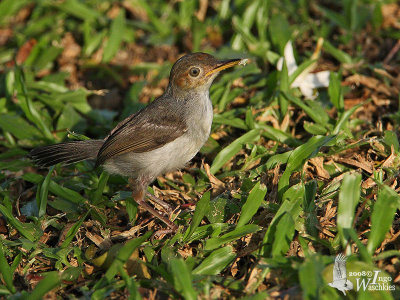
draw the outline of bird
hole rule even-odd
[[[210,134],[213,117],[213,108],[209,93],[210,86],[221,71],[240,64],[245,65],[248,59],[236,59],[220,60],[207,53],[198,52],[184,55],[173,64],[170,74],[168,86],[163,94],[141,110],[131,115],[122,121],[103,139],[94,139],[79,141],[72,141],[38,147],[30,151],[29,156],[36,164],[42,167],[48,167],[58,163],[69,164],[85,160],[95,160],[95,167],[102,166],[107,173],[127,176],[129,184],[132,190],[132,197],[140,206],[165,223],[171,230],[176,230],[177,226],[145,201],[147,187],[160,175],[182,168],[193,158],[208,139]],[[150,199],[160,204],[165,208],[169,207],[166,203],[149,194]]]
[[[353,283],[347,279],[346,262],[346,257],[341,253],[336,256],[333,269],[333,281],[328,285],[335,288],[342,292],[345,296],[346,295],[346,291],[354,289],[353,288]]]

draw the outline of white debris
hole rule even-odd
[[[239,65],[243,65],[244,66],[248,63],[249,59],[245,58],[244,59],[240,59],[242,60],[237,64]]]
[[[306,68],[303,72],[298,75],[291,85],[292,89],[298,87],[301,91],[304,96],[309,99],[314,99],[318,94],[314,95],[312,91],[316,88],[325,87],[329,86],[330,71],[323,71],[315,73],[310,73],[315,67],[317,63],[313,63],[310,67]],[[284,57],[280,58],[277,64],[277,70],[282,71],[283,59],[285,59],[289,75],[293,74],[298,67],[294,58],[292,42],[289,40],[284,49]],[[319,39],[316,50],[310,59],[317,59],[320,53],[321,47],[322,47],[323,39]]]

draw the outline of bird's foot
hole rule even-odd
[[[162,236],[168,234],[174,233],[178,230],[172,229],[160,229],[162,230],[158,230],[151,236],[150,240],[153,244],[154,239],[158,239]]]
[[[160,213],[148,204],[143,200],[141,201],[136,201],[138,204],[154,216],[166,224],[170,229],[171,230],[176,231],[178,228],[179,227],[175,224],[168,218]]]
[[[161,206],[165,211],[168,215],[172,215],[170,214],[174,211],[173,210],[169,204],[162,200],[152,194],[148,192],[147,191],[146,195],[151,201]]]
[[[145,182],[138,181],[132,178],[131,177],[128,181],[132,189],[132,196],[136,203],[140,206],[146,210],[155,217],[163,222],[172,230],[176,231],[179,227],[173,223],[169,218],[159,212],[145,201],[146,192],[147,188],[147,183]],[[164,209],[172,211],[168,204],[167,204],[151,194],[147,193],[150,199],[157,203],[161,205]]]

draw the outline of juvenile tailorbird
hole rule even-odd
[[[143,109],[128,117],[117,125],[104,140],[96,140],[74,141],[39,147],[32,150],[29,155],[38,165],[46,167],[59,163],[69,164],[88,159],[96,159],[96,167],[101,165],[108,173],[128,176],[134,199],[139,205],[164,222],[172,229],[177,229],[176,225],[145,202],[147,186],[160,175],[184,167],[186,163],[192,159],[209,138],[213,116],[213,109],[209,94],[209,89],[213,81],[220,71],[248,61],[243,59],[219,60],[206,53],[192,53],[184,56],[175,62],[170,73],[168,86],[163,95],[156,99]],[[163,202],[152,196],[152,200],[162,204]]]

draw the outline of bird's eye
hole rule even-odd
[[[196,67],[194,67],[189,70],[189,74],[193,77],[197,77],[200,73],[200,69]]]

